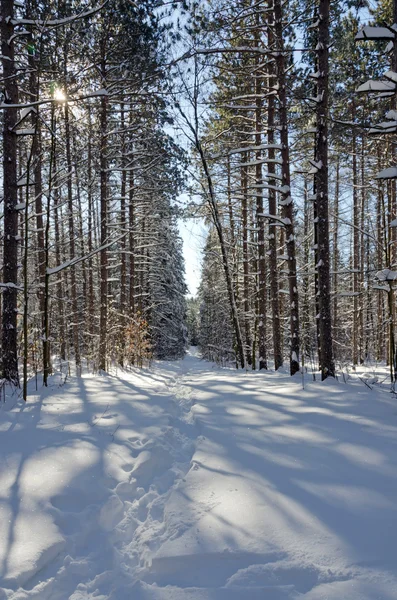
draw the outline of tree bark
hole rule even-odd
[[[319,289],[319,321],[320,343],[320,362],[322,379],[335,375],[333,352],[330,291],[329,225],[328,204],[328,104],[329,66],[329,0],[319,0],[318,53],[318,67],[319,71],[318,84],[317,112],[316,155],[318,167],[316,175],[316,201],[318,225],[318,256],[319,260],[317,265]]]
[[[279,288],[279,283],[277,257],[277,239],[276,220],[269,218],[269,237],[268,235],[269,252],[270,289],[272,310],[272,326],[273,344],[274,362],[275,370],[278,370],[283,364],[283,356],[281,344],[280,323]],[[275,142],[275,99],[274,95],[270,93],[268,97],[267,116],[267,125],[268,157],[269,161],[267,168],[269,175],[269,186],[276,186],[276,180],[271,178],[271,175],[275,173],[275,161],[276,157]],[[276,191],[273,189],[269,189],[268,194],[269,215],[277,215],[277,210]],[[275,85],[275,73],[274,62],[272,59],[268,67],[268,85],[270,92]],[[269,47],[274,46],[273,23],[268,28],[268,41]]]
[[[260,71],[256,69],[255,86],[256,103],[255,118],[255,144],[257,148],[255,156],[257,163],[255,167],[256,201],[256,226],[258,231],[257,235],[258,253],[257,269],[258,287],[258,309],[257,313],[258,321],[258,339],[259,361],[259,370],[267,368],[266,324],[267,310],[266,264],[265,231],[265,221],[263,217],[263,191],[261,187],[263,183],[262,164],[262,151],[260,148],[262,141],[262,86]],[[255,43],[259,46],[259,14],[256,15],[256,23],[258,27],[255,37]],[[259,59],[256,59],[257,68],[259,65]]]
[[[4,225],[4,257],[3,276],[6,286],[3,293],[2,338],[2,350],[3,378],[17,386],[19,382],[17,346],[17,296],[18,274],[18,213],[15,208],[18,202],[17,185],[17,137],[14,130],[18,117],[16,108],[5,108],[3,115],[3,171]],[[1,0],[1,21],[0,25],[4,94],[4,104],[18,104],[18,97],[14,50],[14,26],[12,20],[14,16],[14,0]]]
[[[243,251],[243,296],[244,318],[245,342],[245,354],[248,365],[252,365],[251,350],[251,334],[250,311],[250,297],[249,274],[249,261],[248,238],[248,179],[247,166],[242,166],[241,169],[241,201],[242,219]],[[242,156],[243,165],[244,165],[249,161],[248,153],[244,152]]]
[[[69,239],[69,259],[72,260],[76,257],[75,246],[74,211],[72,178],[73,176],[73,169],[71,153],[71,142],[70,125],[69,110],[67,102],[65,104],[65,137],[66,151],[67,173],[67,187],[68,209]],[[70,268],[71,290],[72,318],[73,345],[74,351],[74,355],[77,372],[79,372],[81,367],[80,345],[79,324],[79,317],[77,295],[76,266],[72,264]]]
[[[280,202],[285,226],[286,246],[286,252],[288,256],[288,274],[290,310],[290,371],[292,376],[299,371],[300,344],[298,286],[296,268],[296,258],[293,207],[293,201],[291,195],[290,164],[288,126],[288,113],[286,87],[285,62],[283,34],[283,17],[281,0],[275,0],[274,5],[276,58],[280,123],[280,136],[282,148],[281,152],[282,158],[282,198]]]
[[[100,243],[102,248],[106,243],[108,234],[107,231],[108,207],[107,188],[108,188],[107,159],[107,97],[101,97],[100,120]],[[100,315],[99,348],[99,369],[106,371],[107,347],[108,288],[108,283],[107,268],[108,264],[107,249],[103,248],[100,252]],[[104,38],[102,41],[101,73],[103,85],[106,80],[106,63],[105,59],[106,49],[106,42]]]

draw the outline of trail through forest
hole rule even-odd
[[[0,598],[10,600],[180,600],[298,600],[394,600],[397,587],[397,414],[394,397],[372,377],[365,386],[361,380],[313,382],[285,373],[246,372],[220,368],[198,358],[193,350],[181,361],[155,363],[151,369],[119,371],[99,376],[70,377],[62,386],[58,375],[51,378],[50,389],[30,398],[26,405],[14,395],[0,409]]]

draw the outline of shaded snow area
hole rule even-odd
[[[51,387],[24,403],[11,396],[0,408],[0,599],[17,600],[330,600],[395,600],[397,596],[397,399],[375,383],[372,390],[360,381],[306,382],[304,391],[300,375],[293,378],[284,373],[245,373],[216,367],[191,354],[182,361],[155,364],[151,369],[69,379],[62,387],[54,376]]]

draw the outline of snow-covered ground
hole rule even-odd
[[[191,353],[182,361],[155,364],[153,368],[71,379],[60,387],[55,376],[49,389],[31,397],[26,405],[16,397],[7,399],[0,410],[0,600],[237,600],[396,600],[397,590],[397,398],[376,383],[368,387],[358,379],[350,381],[305,382],[282,373],[245,373],[216,367]]]

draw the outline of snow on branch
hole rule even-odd
[[[0,290],[1,288],[6,289],[15,289],[19,291],[23,291],[23,288],[15,284],[15,283],[10,282],[8,283],[0,283]]]
[[[362,30],[359,31],[355,37],[355,41],[366,40],[392,40],[396,37],[392,30],[386,27],[365,26]]]
[[[397,279],[397,272],[386,268],[382,270],[377,272],[375,278],[379,281],[393,281]]]
[[[82,19],[95,14],[100,11],[107,4],[108,0],[104,0],[106,1],[98,7],[87,11],[82,12],[78,14],[63,18],[59,19],[42,21],[33,19],[11,19],[11,23],[16,26],[19,25],[31,25],[42,28],[43,27],[53,27],[60,26],[71,23],[77,20]]]
[[[356,90],[357,93],[364,92],[371,92],[376,91],[387,92],[391,92],[395,91],[396,87],[395,83],[388,81],[369,80],[358,87]]]
[[[397,73],[391,70],[385,72],[383,76],[387,79],[395,83],[397,83]]]
[[[266,213],[260,213],[256,216],[275,221],[278,223],[282,226],[285,226],[291,223],[289,218],[281,218],[275,215],[270,214]]]
[[[32,108],[40,105],[52,103],[59,103],[59,100],[52,98],[44,98],[46,99],[35,101],[30,103],[20,104],[0,103],[0,110],[16,108],[19,109]],[[108,96],[109,92],[105,89],[100,89],[74,98],[69,96],[66,101],[70,103],[78,102],[84,100],[97,97]]]
[[[89,253],[83,256],[77,257],[71,260],[69,260],[55,267],[46,269],[46,273],[49,275],[55,274],[69,267],[79,263],[90,258],[94,255],[102,251],[126,237],[126,233],[113,240],[93,250]]]
[[[395,165],[394,167],[390,167],[383,170],[378,173],[375,178],[378,179],[393,179],[397,178],[397,168]]]
[[[393,120],[395,121],[388,121],[382,122],[370,128],[368,133],[370,134],[389,133],[393,133],[397,131],[397,120]],[[395,111],[391,111],[389,112],[393,112]]]

